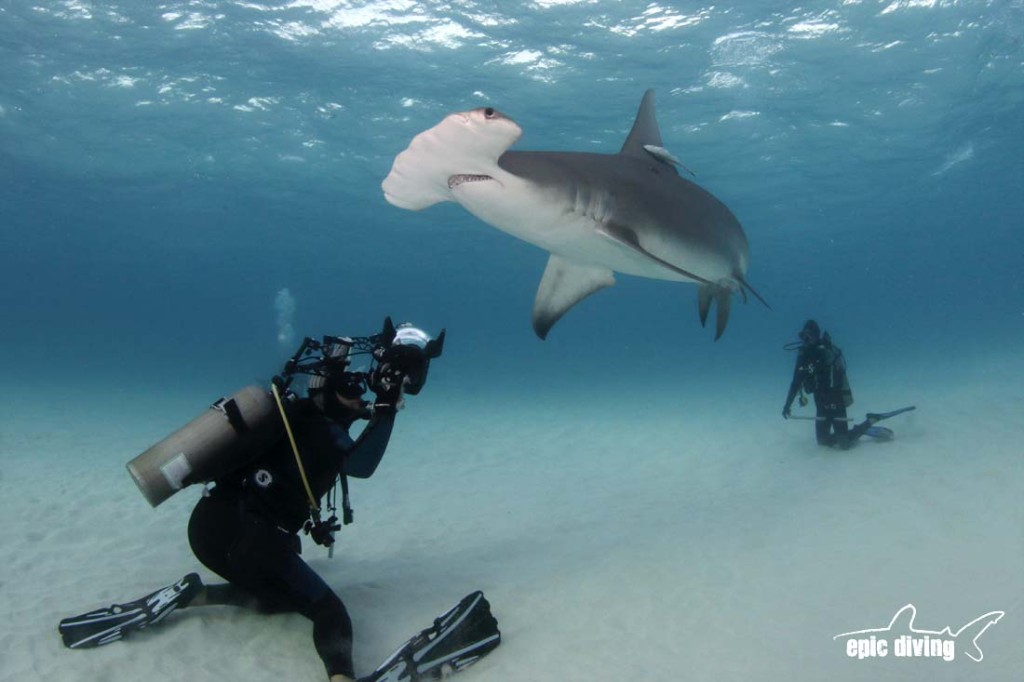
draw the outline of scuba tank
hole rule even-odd
[[[268,445],[274,442],[283,430],[281,418],[272,395],[266,390],[257,386],[246,386],[228,398],[221,398],[193,420],[128,462],[127,469],[147,500],[154,508],[185,487],[194,483],[211,481],[245,464]]]
[[[278,440],[285,431],[281,415],[272,392],[253,385],[241,389],[228,398],[221,398],[193,420],[128,462],[127,469],[147,501],[155,507],[190,484],[210,482],[245,465]],[[307,338],[285,368],[284,373],[289,384],[293,374],[306,372],[298,363],[303,357],[314,351],[324,351],[316,363],[317,374],[311,374],[309,384],[318,406],[323,407],[321,392],[329,374],[344,373],[353,340],[343,337],[325,337],[325,343],[321,345]]]

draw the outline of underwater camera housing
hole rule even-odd
[[[350,391],[352,396],[362,394],[367,387],[376,391],[391,390],[401,385],[410,396],[418,394],[426,382],[430,361],[442,355],[445,336],[443,329],[435,340],[423,331],[407,323],[395,327],[390,317],[386,317],[380,333],[365,337],[325,336],[319,341],[307,336],[274,381],[282,389],[287,389],[297,375],[308,375],[310,393],[315,396],[325,384],[330,383],[344,394]],[[348,370],[353,355],[370,354],[371,366],[367,372],[353,372]]]
[[[432,339],[428,334],[408,323],[402,324],[396,329],[389,318],[387,318],[381,336],[381,343],[374,352],[377,365],[370,378],[372,387],[388,390],[400,384],[408,395],[417,395],[425,384],[431,360],[442,355],[446,330],[442,330],[436,339]]]

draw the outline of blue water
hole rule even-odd
[[[1024,298],[1024,1],[864,0],[714,4],[645,2],[332,0],[146,2],[10,0],[0,4],[0,373],[8,408],[0,418],[0,472],[11,517],[54,511],[61,523],[9,524],[12,570],[40,584],[1,592],[26,643],[71,607],[117,597],[105,551],[127,566],[136,547],[162,548],[124,576],[141,595],[153,571],[193,567],[181,530],[193,490],[120,531],[131,541],[113,551],[93,536],[143,507],[120,464],[225,393],[275,374],[303,335],[374,333],[385,315],[449,333],[445,354],[397,428],[387,479],[360,486],[360,548],[327,575],[359,613],[360,666],[371,665],[415,616],[435,608],[408,595],[433,590],[451,571],[451,556],[427,546],[410,553],[408,511],[453,514],[472,531],[445,540],[470,556],[465,581],[484,581],[514,635],[497,671],[521,670],[516,654],[552,653],[571,676],[574,625],[597,599],[632,617],[634,599],[655,603],[675,585],[680,608],[626,642],[675,674],[682,640],[700,634],[714,656],[688,656],[708,680],[801,670],[806,653],[812,675],[858,680],[861,668],[843,668],[815,636],[872,624],[912,598],[934,609],[959,606],[950,623],[995,607],[1012,611],[988,678],[1013,670],[1020,607],[1019,458]],[[772,305],[736,304],[722,340],[699,326],[694,286],[626,277],[571,310],[543,342],[530,329],[530,309],[548,255],[445,203],[415,214],[387,204],[379,185],[411,138],[453,111],[493,105],[523,126],[519,149],[616,152],[647,88],[654,88],[664,144],[739,218],[751,243],[749,281]],[[778,417],[794,359],[782,349],[809,316],[831,331],[847,354],[859,411],[919,403],[918,412],[899,419],[897,442],[834,457],[814,449],[809,426]],[[825,614],[788,640],[794,650],[738,656],[786,612]],[[10,679],[76,666],[51,637],[31,640]],[[397,571],[379,592],[360,562],[375,551]],[[556,635],[537,625],[529,595],[555,613]],[[173,640],[157,651],[166,670],[180,662]],[[284,289],[294,298],[291,318],[274,308]],[[593,642],[620,641],[617,620]],[[391,623],[383,602],[410,612]],[[141,655],[117,663],[150,669]],[[295,338],[279,342],[286,321]]]
[[[295,296],[295,334],[371,334],[386,314],[450,332],[446,374],[458,383],[487,375],[530,386],[551,374],[573,381],[692,378],[789,366],[780,349],[807,316],[816,316],[848,347],[906,362],[923,354],[955,358],[965,347],[1016,344],[1024,337],[1024,168],[1024,3],[920,0],[712,5],[633,2],[267,2],[139,3],[18,1],[0,7],[0,298],[4,375],[72,381],[130,381],[144,371],[159,381],[186,381],[190,372],[228,383],[270,374],[287,352],[277,342],[274,295],[285,287]],[[516,148],[615,152],[626,135],[642,93],[655,87],[664,142],[742,221],[751,245],[750,281],[773,306],[737,306],[725,338],[717,343],[697,322],[694,287],[625,277],[570,312],[543,344],[531,334],[528,311],[547,256],[447,204],[414,214],[386,204],[378,187],[396,153],[448,112],[484,105],[499,107],[526,131]]]

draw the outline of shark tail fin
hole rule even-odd
[[[731,290],[720,286],[715,292],[715,299],[717,304],[715,341],[717,341],[723,334],[727,325],[730,311],[731,299]]]
[[[698,309],[700,322],[702,327],[706,326],[707,319],[713,300],[712,285],[702,285],[698,287]]]
[[[982,636],[989,627],[999,622],[1006,613],[1002,611],[993,611],[980,616],[964,626],[954,635],[958,641],[963,643],[964,653],[976,662],[980,662],[984,659],[984,655],[977,640]]]
[[[712,302],[717,303],[715,341],[719,339],[725,331],[728,322],[731,306],[732,287],[718,284],[703,284],[698,287],[698,309],[701,325],[705,326]]]
[[[701,325],[705,327],[713,301],[717,304],[715,341],[723,335],[728,322],[732,293],[738,292],[746,304],[748,291],[770,310],[770,306],[764,298],[740,275],[734,278],[720,280],[718,284],[707,282],[698,287],[698,311]]]

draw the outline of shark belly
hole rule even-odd
[[[568,197],[555,189],[544,187],[510,174],[497,174],[493,180],[463,184],[452,191],[453,198],[471,214],[495,228],[549,252],[582,264],[597,265],[622,272],[617,266],[617,248],[597,233],[605,220],[601,215],[574,210]]]
[[[698,282],[632,250],[625,249],[608,236],[616,229],[628,229],[635,233],[640,246],[678,267],[711,281],[729,279],[736,268],[721,254],[701,243],[689,241],[642,209],[647,204],[656,203],[662,198],[649,196],[629,197],[613,189],[581,180],[555,185],[546,185],[506,172],[492,173],[492,179],[463,183],[452,190],[452,197],[470,213],[493,227],[554,254],[580,264],[604,267],[614,272],[660,280]]]

